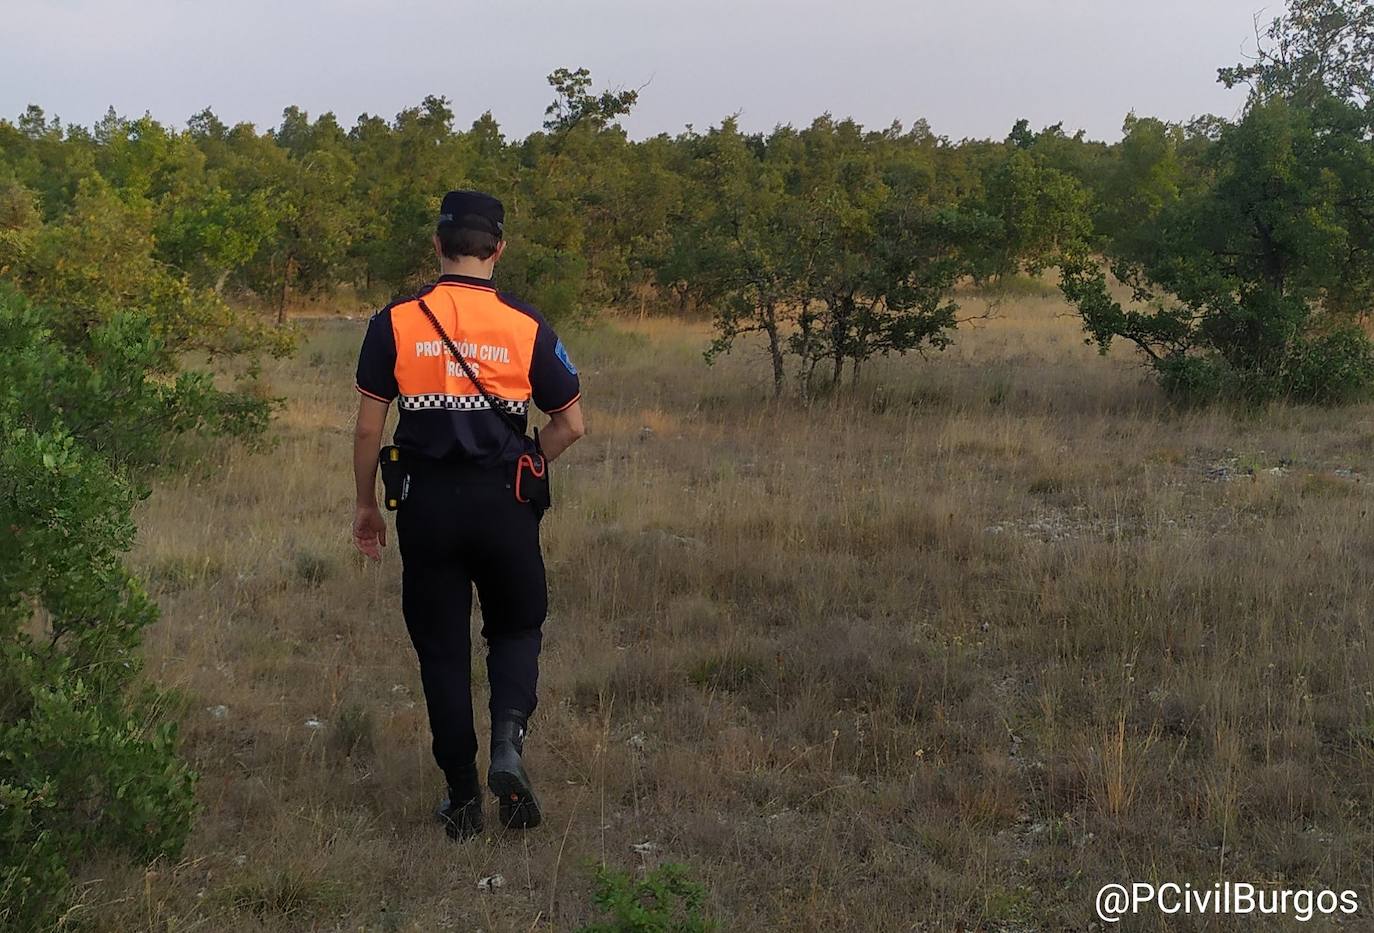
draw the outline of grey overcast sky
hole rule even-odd
[[[389,0],[4,0],[0,5],[0,116],[13,119],[31,102],[69,122],[90,124],[112,106],[123,115],[151,114],[177,126],[208,105],[225,121],[275,126],[284,107],[294,103],[314,115],[331,109],[347,127],[363,112],[389,117],[432,93],[449,97],[461,128],[489,109],[511,137],[538,128],[551,94],[544,78],[557,67],[588,67],[597,86],[647,87],[625,126],[634,137],[706,127],[737,111],[745,128],[764,131],[779,123],[804,124],[826,110],[875,128],[924,117],[941,136],[1001,138],[1021,115],[1037,126],[1057,122],[1114,141],[1127,111],[1178,121],[1200,113],[1235,114],[1242,100],[1215,83],[1216,70],[1254,48],[1253,16],[1278,12],[1280,0],[709,0],[485,0]]]

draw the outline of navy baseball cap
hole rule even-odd
[[[438,226],[452,225],[456,227],[490,233],[500,237],[504,236],[504,207],[498,199],[486,193],[470,190],[454,190],[447,193],[443,198],[438,219]]]

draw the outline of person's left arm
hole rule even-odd
[[[571,405],[551,415],[549,424],[540,432],[540,445],[546,458],[551,461],[555,459],[586,433],[580,401],[574,401]]]

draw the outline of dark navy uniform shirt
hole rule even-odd
[[[417,304],[422,297],[489,394],[524,427],[531,402],[549,415],[566,409],[580,398],[579,376],[558,336],[537,310],[496,291],[489,280],[446,274],[414,296],[402,299],[377,312],[370,320],[359,357],[356,384],[359,392],[383,402],[398,401],[400,414],[393,443],[425,457],[491,466],[514,460],[525,448],[510,424],[492,410]]]

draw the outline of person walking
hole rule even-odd
[[[493,196],[477,191],[450,191],[443,197],[433,244],[441,275],[415,295],[395,301],[371,317],[360,351],[355,382],[359,396],[353,459],[357,498],[352,533],[357,550],[377,561],[388,537],[376,490],[380,450],[387,508],[396,508],[396,531],[402,563],[402,614],[419,661],[436,762],[447,780],[448,794],[436,813],[452,839],[479,835],[484,827],[471,687],[470,615],[474,585],[480,602],[490,695],[491,739],[487,785],[498,800],[501,824],[510,828],[533,828],[543,815],[522,759],[527,724],[537,705],[538,662],[547,607],[547,584],[539,537],[540,520],[548,504],[548,465],[584,434],[579,376],[561,340],[537,310],[495,289],[491,277],[506,248],[503,204]],[[382,433],[392,401],[400,409],[392,446],[382,449]],[[543,430],[526,436],[531,403],[551,418]]]

